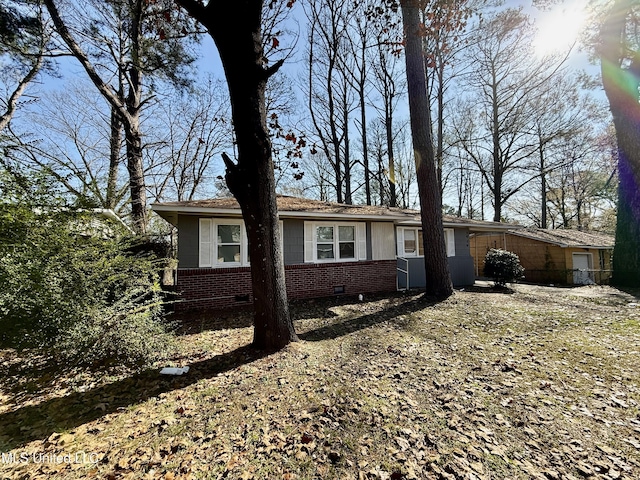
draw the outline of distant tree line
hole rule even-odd
[[[7,161],[35,170],[46,169],[65,187],[72,202],[114,209],[129,218],[139,233],[148,229],[147,203],[152,200],[182,200],[225,193],[226,187],[219,179],[221,151],[234,149],[234,136],[227,94],[221,80],[198,76],[193,68],[203,30],[170,1],[41,2],[24,0],[7,2],[1,13],[5,28],[1,53],[8,66],[3,73],[5,111],[0,119]],[[447,213],[474,218],[511,218],[543,227],[613,228],[617,182],[614,141],[606,110],[593,92],[594,82],[567,67],[566,52],[541,57],[532,50],[536,24],[520,10],[498,8],[493,1],[447,2],[432,0],[421,4],[432,135],[440,185]],[[264,41],[270,52],[280,51],[293,34],[297,49],[286,51],[287,57],[303,60],[294,79],[283,80],[287,72],[272,77],[267,88],[270,133],[274,142],[277,189],[282,192],[344,202],[413,207],[417,205],[416,177],[409,138],[400,11],[373,1],[326,2],[313,0],[302,5],[303,23],[293,32],[288,8],[265,9]],[[61,61],[72,55],[87,73],[42,99],[33,79],[54,80]]]

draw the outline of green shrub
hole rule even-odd
[[[56,359],[92,366],[111,364],[142,366],[165,355],[171,342],[170,327],[163,317],[162,296],[158,275],[161,265],[153,255],[132,253],[132,240],[82,234],[82,224],[95,220],[95,216],[53,207],[43,209],[0,202],[0,347],[36,348]]]
[[[496,286],[505,286],[509,282],[513,282],[523,277],[524,269],[520,264],[518,256],[514,253],[499,249],[492,249],[485,255],[484,268],[484,274],[495,282]]]
[[[139,291],[132,290],[110,304],[92,308],[78,321],[64,332],[56,343],[57,356],[76,364],[99,365],[110,363],[141,366],[161,357],[167,350],[170,339],[167,333],[167,325],[160,320],[161,314],[159,301],[155,304],[148,303],[142,298],[149,296],[149,292],[144,289]]]

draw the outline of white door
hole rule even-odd
[[[573,283],[577,285],[585,285],[594,283],[592,276],[592,254],[586,253],[573,253]]]

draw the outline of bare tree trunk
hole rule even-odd
[[[438,298],[447,298],[453,293],[453,289],[449,271],[442,220],[442,203],[435,162],[435,157],[431,135],[429,115],[429,101],[426,88],[426,78],[421,33],[419,0],[400,0],[406,39],[405,57],[411,125],[416,167],[416,173],[420,200],[426,276],[426,295]]]
[[[500,127],[500,120],[498,108],[498,94],[495,80],[492,85],[492,124],[491,122],[493,150],[492,155],[493,167],[493,179],[492,192],[494,207],[494,213],[493,222],[501,222],[501,210],[503,202],[502,195],[503,171],[501,160],[501,141],[499,129]]]
[[[132,220],[135,232],[140,235],[146,234],[147,228],[146,195],[146,190],[143,163],[142,141],[139,129],[139,121],[136,115],[136,122],[131,125],[137,126],[132,129],[126,129],[125,134],[127,164],[127,168],[129,175],[129,182],[131,197],[131,208]]]
[[[640,108],[638,90],[640,86],[640,52],[630,52],[631,65],[624,69],[625,60],[630,60],[627,56],[625,39],[628,17],[637,2],[628,0],[616,0],[608,14],[601,31],[603,42],[601,53],[602,74],[604,87],[610,106],[615,126],[618,146],[618,166],[619,178],[616,234],[613,258],[613,282],[618,285],[636,287],[640,284]]]
[[[548,224],[547,217],[547,177],[545,169],[546,168],[545,163],[544,147],[542,142],[540,142],[539,147],[539,159],[540,161],[539,166],[540,170],[541,192],[541,213],[540,228],[546,229]]]
[[[393,133],[392,129],[393,123],[393,115],[390,103],[388,109],[385,105],[385,126],[387,146],[387,154],[389,174],[389,185],[390,197],[389,206],[393,207],[397,207],[397,196],[395,164],[393,142]]]
[[[366,116],[366,87],[365,83],[366,79],[366,73],[364,65],[366,61],[364,53],[365,53],[365,47],[363,44],[362,49],[362,56],[361,61],[363,66],[362,68],[357,87],[359,99],[360,118],[361,130],[362,151],[363,155],[364,182],[365,190],[365,200],[367,205],[372,205],[371,192],[371,178],[368,147]]]
[[[561,216],[562,220],[563,228],[568,228],[566,229],[571,228],[569,215],[567,207],[567,202],[565,189],[563,188],[561,191],[561,200],[560,198],[561,206]]]
[[[390,64],[388,51],[388,47],[383,41],[379,39],[378,44],[378,63],[375,67],[375,73],[378,81],[378,85],[377,89],[381,96],[383,105],[379,110],[382,114],[382,119],[385,127],[386,143],[387,167],[389,187],[389,206],[395,207],[398,205],[397,198],[396,170],[394,154],[394,144],[393,123],[394,101],[396,97],[396,80],[394,76],[394,64]]]
[[[361,132],[363,155],[364,181],[365,183],[365,197],[367,205],[372,205],[371,190],[371,176],[369,160],[368,144],[366,122],[366,105],[364,88],[359,89],[360,100]]]
[[[125,129],[126,152],[131,194],[131,201],[132,219],[136,233],[144,235],[147,231],[146,190],[143,161],[142,135],[140,125],[140,114],[142,95],[142,73],[140,69],[141,62],[139,57],[141,49],[143,1],[137,0],[131,4],[131,20],[129,24],[129,35],[132,46],[131,51],[132,62],[129,68],[129,78],[128,92],[125,102],[129,117],[129,121]]]
[[[360,117],[359,121],[360,125],[360,136],[362,144],[362,163],[364,175],[365,201],[367,205],[372,205],[371,192],[371,175],[369,163],[368,141],[367,134],[367,114],[366,116],[367,104],[366,100],[369,70],[370,67],[367,61],[367,54],[369,36],[368,19],[363,19],[359,17],[360,11],[356,9],[354,12],[357,17],[355,21],[356,25],[354,31],[356,37],[355,39],[347,32],[348,47],[354,60],[352,64],[344,61],[344,69],[347,74],[347,79],[349,83],[357,92]]]
[[[343,128],[344,142],[344,180],[345,186],[344,199],[344,203],[349,204],[353,204],[351,178],[351,166],[349,132],[349,111],[347,107],[348,103],[347,96],[347,86],[345,80],[344,84],[343,101],[344,108],[343,113],[344,130]]]
[[[313,103],[314,94],[313,87],[314,44],[310,37],[309,56],[308,85],[308,106],[311,120],[322,145],[322,149],[334,172],[335,186],[336,195],[338,203],[342,203],[342,182],[340,158],[339,151],[336,152],[335,147],[336,135],[335,137],[334,107],[331,78],[334,66],[334,59],[330,58],[328,70],[327,91],[328,106],[327,106],[330,125],[332,129],[330,138],[327,138],[322,129]],[[317,16],[312,18],[312,29],[311,38],[318,21]]]
[[[342,156],[340,150],[340,140],[338,136],[336,124],[334,120],[336,116],[335,112],[336,110],[333,91],[333,87],[331,77],[332,68],[331,67],[327,85],[327,89],[329,110],[330,125],[331,139],[331,144],[333,148],[334,164],[336,188],[336,199],[338,203],[343,203],[344,199],[343,194],[343,184],[344,180],[342,174]]]
[[[437,137],[436,156],[437,174],[440,187],[441,195],[443,194],[444,190],[443,174],[444,154],[444,97],[445,93],[444,80],[444,71],[445,65],[443,62],[439,62],[437,69],[438,80],[437,95],[438,110],[437,125]]]
[[[379,198],[379,205],[385,205],[385,191],[384,172],[385,168],[384,163],[383,153],[381,150],[381,146],[376,150],[377,166],[377,173],[376,177],[378,186]]]
[[[122,144],[122,123],[115,108],[111,107],[110,132],[110,152],[108,176],[107,182],[106,203],[107,208],[114,209],[117,203],[117,190],[118,172],[120,160],[120,152]]]
[[[271,145],[266,126],[265,91],[267,80],[281,65],[281,61],[266,69],[263,65],[264,55],[262,43],[261,26],[262,0],[239,2],[211,2],[206,6],[195,0],[176,0],[197,20],[206,27],[217,47],[225,72],[229,89],[238,151],[237,164],[224,154],[227,185],[240,204],[248,236],[254,301],[254,346],[261,349],[276,350],[297,339],[289,313],[286,292],[284,267],[278,222],[275,186]]]

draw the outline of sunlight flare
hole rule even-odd
[[[537,22],[538,32],[533,44],[536,54],[541,57],[570,49],[577,40],[586,20],[587,14],[583,0],[566,2],[551,10],[542,14]]]

